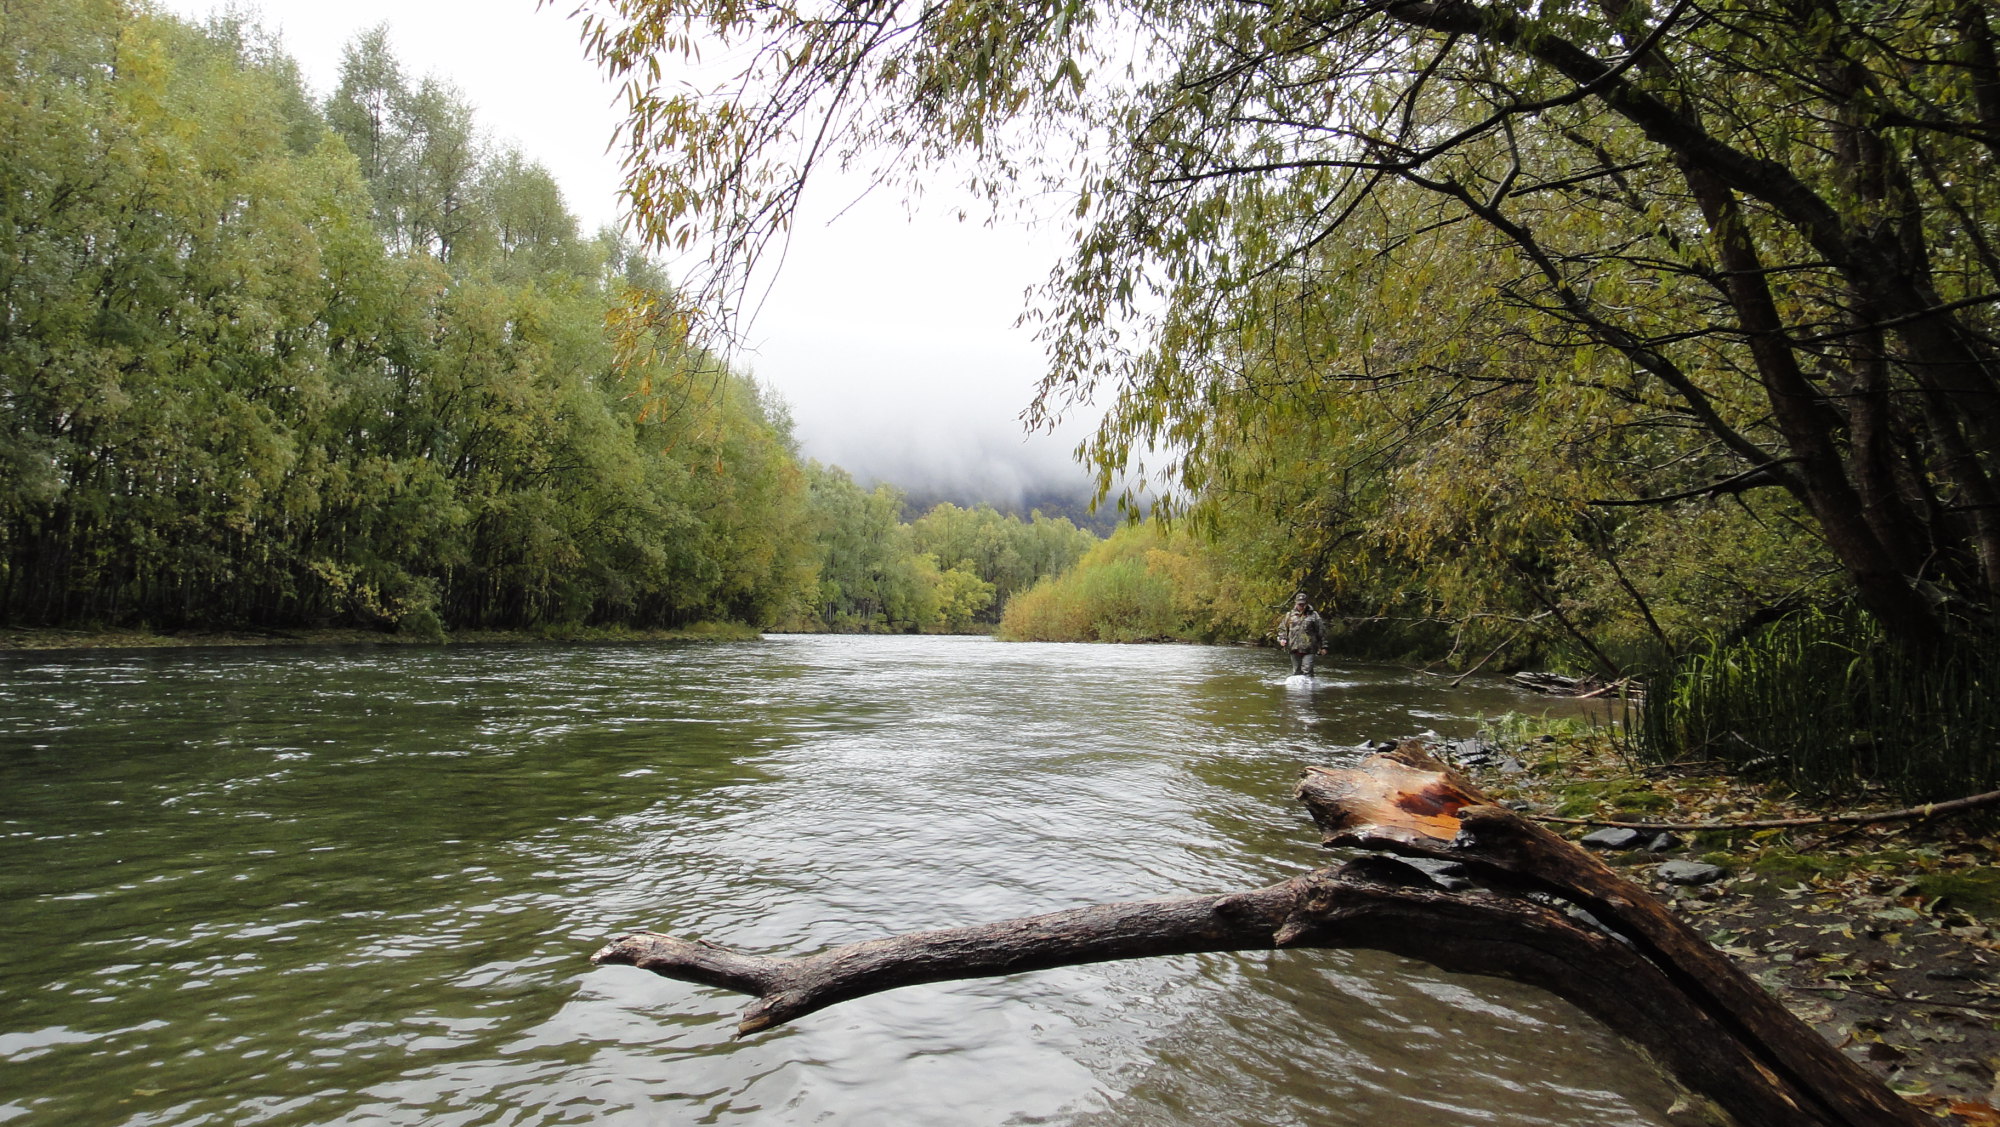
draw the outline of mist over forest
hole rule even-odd
[[[819,367],[807,367],[805,376],[754,366],[749,374],[783,400],[801,456],[841,467],[868,488],[885,483],[904,491],[912,518],[940,501],[968,507],[981,504],[1025,518],[1036,508],[1107,534],[1118,522],[1115,503],[1092,515],[1093,475],[1078,462],[1074,451],[1096,421],[1096,411],[1077,409],[1052,429],[1031,429],[1020,418],[1033,397],[1033,382],[1047,362],[1034,347],[985,359],[990,366],[974,371],[937,359],[943,373],[932,380],[912,377],[935,352],[918,355],[896,341],[873,347],[846,341]]]
[[[797,420],[803,455],[843,468],[865,487],[888,484],[905,494],[904,518],[913,519],[942,502],[969,508],[985,504],[1003,513],[1027,519],[1036,510],[1050,517],[1064,517],[1101,535],[1108,535],[1122,519],[1112,501],[1092,511],[1093,485],[1087,473],[1050,436],[1009,436],[998,427],[986,432],[960,435],[960,441],[945,444],[922,432],[906,445],[895,445],[881,433],[827,436],[816,434],[809,420]]]

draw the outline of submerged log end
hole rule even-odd
[[[790,991],[760,998],[745,1010],[736,1028],[735,1037],[739,1039],[783,1024],[821,1007],[806,996]]]
[[[593,965],[629,965],[675,980],[717,987],[755,996],[757,1000],[746,1010],[734,1034],[739,1038],[776,1026],[816,1007],[805,1002],[796,991],[786,989],[785,970],[797,961],[746,955],[703,940],[691,941],[656,932],[638,932],[612,941],[590,956]]]

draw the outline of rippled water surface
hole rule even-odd
[[[1310,693],[1285,684],[1273,653],[1216,648],[1007,645],[976,638],[775,638],[738,646],[229,650],[0,657],[0,1122],[27,1124],[1061,1124],[1092,1125],[1661,1124],[1669,1095],[1642,1063],[1570,1007],[1529,989],[1365,952],[1178,957],[906,989],[839,1006],[741,1043],[730,1038],[743,998],[586,960],[608,937],[648,927],[781,955],[874,936],[1117,900],[1260,886],[1321,863],[1313,831],[1288,794],[1300,764],[1341,759],[1340,745],[1427,728],[1467,734],[1478,716],[1545,706],[1500,686],[1455,691],[1398,670],[1333,668]]]

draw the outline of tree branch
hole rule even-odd
[[[2000,804],[2000,791],[1992,791],[1957,799],[1898,810],[1865,814],[1846,814],[1725,822],[1646,823],[1628,821],[1575,818],[1550,815],[1529,815],[1534,821],[1555,824],[1586,825],[1671,831],[1721,830],[1725,831],[1804,827],[1824,825],[1864,825],[1895,821],[1926,819]]]
[[[597,964],[629,964],[667,977],[734,990],[757,997],[739,1023],[738,1036],[771,1028],[838,1002],[901,986],[1154,955],[1312,947],[1376,949],[1424,960],[1442,968],[1524,981],[1565,997],[1647,1051],[1678,1078],[1743,1122],[1768,1127],[1917,1127],[1928,1120],[1806,1026],[1656,900],[1594,857],[1498,806],[1410,742],[1391,755],[1370,757],[1357,769],[1311,768],[1297,790],[1331,845],[1377,850],[1339,865],[1248,892],[1093,906],[988,924],[865,941],[794,960],[754,956],[647,931],[615,940],[592,956]],[[1447,888],[1433,872],[1389,853],[1451,863],[1466,876]]]
[[[647,931],[616,940],[592,956],[593,963],[633,965],[666,977],[733,990],[758,997],[738,1025],[739,1036],[776,1026],[842,1001],[904,986],[1130,958],[1273,947],[1299,896],[1298,879],[1248,893],[1101,905],[969,927],[937,930],[851,944],[806,958],[778,959],[739,954],[706,942],[691,942]]]
[[[1710,484],[1662,496],[1625,499],[1594,499],[1587,502],[1590,506],[1606,507],[1641,506],[1663,504],[1699,497],[1708,498],[1741,493],[1752,488],[1784,485],[1772,473],[1773,467],[1795,462],[1796,458],[1781,458],[1771,460]]]

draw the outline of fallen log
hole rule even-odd
[[[596,964],[629,964],[664,976],[754,995],[738,1027],[739,1036],[771,1028],[839,1002],[902,986],[1120,959],[1214,951],[1301,948],[1371,948],[1423,960],[1447,970],[1515,979],[1565,997],[1644,1050],[1681,1084],[1741,1124],[1768,1127],[1916,1127],[1929,1119],[1809,1028],[1649,894],[1585,851],[1495,804],[1412,742],[1351,769],[1309,768],[1297,790],[1330,846],[1368,851],[1342,863],[1252,891],[1095,906],[987,924],[871,940],[800,958],[771,958],[646,931],[615,940],[591,957]]]

